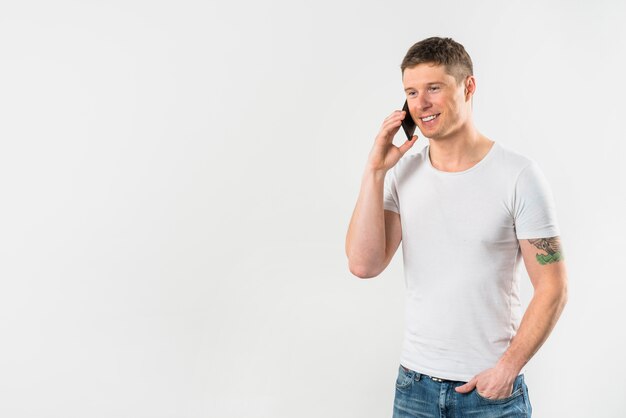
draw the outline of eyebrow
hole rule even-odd
[[[426,83],[426,86],[439,85],[445,85],[447,84],[442,81],[433,81],[435,82],[430,82]],[[413,87],[408,87],[403,90],[405,91],[413,89],[416,89]]]

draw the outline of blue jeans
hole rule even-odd
[[[511,396],[501,399],[489,399],[481,396],[476,389],[466,394],[456,392],[455,388],[467,382],[445,380],[441,382],[434,380],[428,376],[406,368],[400,365],[396,382],[396,388],[393,411],[393,418],[458,418],[472,417],[481,418],[522,417],[531,417],[532,409],[528,395],[528,389],[524,381],[524,375],[521,374],[516,378]]]

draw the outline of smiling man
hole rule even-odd
[[[419,42],[410,48],[401,64],[402,80],[410,114],[396,110],[385,119],[375,140],[363,174],[360,193],[348,228],[346,248],[350,272],[361,278],[375,277],[385,270],[402,242],[407,292],[405,306],[405,332],[397,378],[393,417],[530,417],[532,412],[527,386],[524,380],[524,367],[545,341],[558,320],[567,300],[567,278],[555,206],[550,187],[537,163],[480,133],[472,121],[472,98],[477,90],[472,61],[462,45],[449,38],[432,37]],[[417,140],[417,134],[398,147],[391,143],[405,117],[412,117],[421,132],[430,141],[419,153],[402,158]],[[532,300],[522,316],[519,290],[519,272],[522,258],[534,289]]]

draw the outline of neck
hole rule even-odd
[[[484,158],[491,148],[494,141],[490,140],[475,129],[472,123],[467,123],[469,124],[452,136],[444,138],[429,139],[430,146],[429,155],[432,166],[439,170],[451,172],[467,170]]]

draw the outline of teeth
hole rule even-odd
[[[438,116],[436,115],[432,115],[425,118],[423,118],[421,119],[425,122],[429,122],[428,121],[432,120]]]

